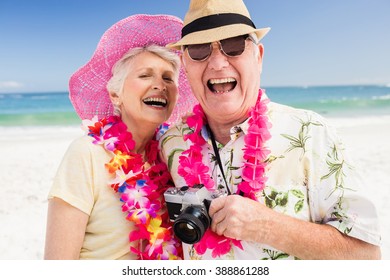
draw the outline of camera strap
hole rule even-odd
[[[208,133],[210,137],[213,147],[214,152],[217,159],[218,164],[224,180],[226,189],[228,193],[228,195],[231,195],[231,192],[227,183],[227,181],[224,172],[222,164],[220,157],[219,150],[218,150],[215,138],[209,126],[210,125],[206,125]]]

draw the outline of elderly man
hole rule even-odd
[[[351,165],[337,136],[322,117],[311,111],[297,109],[270,102],[260,86],[264,48],[258,41],[268,32],[269,28],[256,29],[242,0],[225,1],[221,0],[192,0],[184,21],[182,39],[169,45],[169,47],[183,50],[182,59],[193,93],[199,102],[191,115],[167,132],[161,140],[162,154],[171,172],[176,188],[168,191],[165,196],[170,216],[174,223],[174,230],[178,238],[183,240],[185,259],[380,259],[380,235],[375,205],[360,192],[363,186]]]

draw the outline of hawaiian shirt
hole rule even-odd
[[[271,138],[266,144],[271,152],[266,160],[268,163],[266,173],[267,178],[266,186],[257,196],[259,202],[274,210],[299,219],[316,223],[331,225],[343,233],[356,238],[376,245],[380,244],[379,222],[375,204],[361,193],[364,184],[346,154],[345,148],[333,128],[327,124],[324,118],[312,111],[298,109],[270,102],[268,106],[268,116],[272,126],[270,130]],[[218,144],[219,153],[227,182],[234,193],[241,180],[243,161],[244,136],[247,132],[248,126],[248,120],[241,124],[231,128],[231,140],[225,145]],[[188,131],[188,126],[184,124],[178,124],[167,131],[160,141],[162,155],[168,166],[175,184],[178,188],[186,185],[185,181],[178,173],[178,159],[182,152],[188,149],[192,145],[190,141],[184,141],[182,136]],[[243,250],[233,246],[229,253],[221,257],[221,259],[295,259],[295,257],[264,244],[242,241]],[[204,164],[208,164],[217,188],[225,185],[210,139],[204,128],[202,135],[207,142],[202,151]],[[185,259],[212,259],[211,252],[207,252],[203,255],[197,255],[192,245],[183,244]]]

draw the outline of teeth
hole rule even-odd
[[[160,97],[148,97],[150,98],[145,98],[143,101],[146,105],[156,107],[163,108],[167,106],[167,99]]]
[[[226,83],[233,82],[237,81],[233,78],[224,78],[222,79],[211,79],[209,80],[210,84],[221,84]]]
[[[144,99],[144,102],[154,102],[161,103],[165,105],[167,104],[167,100],[163,98],[158,98],[154,97],[152,98],[148,98]]]
[[[221,94],[226,92],[230,92],[231,91],[236,87],[237,83],[236,79],[229,77],[226,78],[212,79],[210,79],[207,83],[207,85],[211,92],[213,92],[217,94]]]

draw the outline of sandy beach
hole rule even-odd
[[[78,126],[64,127],[0,127],[0,251],[0,260],[38,260],[43,258],[46,221],[47,201],[46,197],[55,173],[64,153],[71,141],[83,133]],[[366,195],[372,198],[376,203],[381,222],[382,238],[382,259],[390,260],[390,196],[390,116],[384,117],[370,117],[347,119],[329,119],[336,127],[345,143],[350,154],[355,161],[356,167],[361,170],[363,176],[368,183]]]

